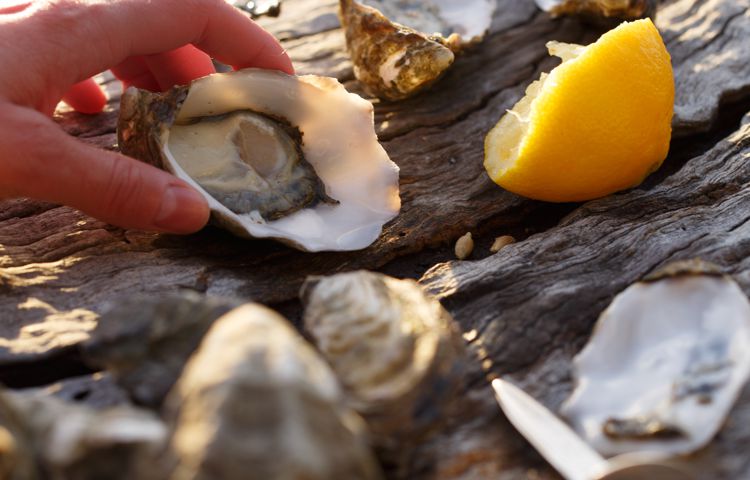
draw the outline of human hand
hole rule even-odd
[[[126,84],[161,91],[214,71],[208,53],[222,62],[239,68],[251,66],[293,72],[291,62],[275,38],[223,0],[0,0],[0,133],[0,198],[24,196],[73,206],[97,218],[122,227],[179,233],[194,232],[206,224],[209,212],[205,200],[186,183],[167,173],[123,155],[89,146],[66,134],[50,117],[61,98],[79,111],[99,111],[105,100],[99,88],[88,78],[109,68]]]

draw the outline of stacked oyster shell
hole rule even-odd
[[[234,72],[209,75],[161,94],[130,88],[122,97],[118,131],[119,146],[124,153],[165,169],[189,183],[205,196],[211,209],[213,222],[240,236],[277,239],[303,251],[356,250],[370,245],[379,235],[384,224],[399,212],[398,169],[378,142],[373,125],[373,106],[347,90],[334,78],[311,76],[293,76],[274,71],[247,69]]]
[[[400,100],[414,95],[436,82],[452,64],[456,54],[469,45],[480,41],[489,27],[496,2],[489,0],[470,0],[459,3],[448,0],[365,0],[340,0],[340,19],[345,32],[347,47],[353,63],[354,74],[369,93],[383,99]]]
[[[563,412],[586,440],[605,456],[638,451],[648,451],[675,454],[689,453],[707,444],[720,428],[750,375],[750,302],[732,278],[719,274],[716,268],[702,263],[689,262],[675,264],[619,294],[599,319],[592,338],[575,360],[576,389],[563,407]]]

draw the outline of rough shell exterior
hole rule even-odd
[[[451,317],[436,300],[429,298],[416,283],[410,280],[399,280],[375,273],[359,271],[320,278],[309,279],[303,287],[302,295],[305,303],[304,327],[333,368],[345,389],[351,405],[364,416],[377,442],[382,446],[422,438],[441,426],[450,415],[451,404],[461,385],[464,368],[464,344],[454,325]]]
[[[405,26],[393,23],[376,9],[361,4],[354,0],[340,0],[340,18],[345,32],[347,47],[353,63],[355,75],[369,93],[380,98],[394,101],[407,98],[430,86],[439,79],[453,62],[455,57],[453,50],[457,50],[459,45],[457,36],[451,36],[446,40],[439,36],[428,35]]]
[[[170,450],[175,459],[174,478],[184,479],[249,480],[280,480],[381,479],[381,474],[365,440],[364,425],[359,417],[345,406],[339,385],[330,369],[309,344],[278,314],[262,306],[246,304],[221,317],[214,324],[167,399],[165,414],[172,427]]]
[[[732,278],[721,275],[716,267],[698,260],[669,265],[619,294],[600,317],[591,340],[574,360],[577,388],[563,406],[563,412],[583,436],[603,455],[612,455],[644,450],[668,454],[683,454],[692,452],[707,444],[720,428],[750,375],[750,302]]]
[[[204,296],[188,290],[157,296],[139,295],[123,300],[110,308],[99,320],[90,338],[83,346],[83,354],[88,364],[95,368],[105,368],[136,403],[154,408],[160,407],[169,390],[176,381],[189,357],[199,345],[204,335],[215,320],[241,303],[235,300]]]
[[[156,455],[163,448],[167,434],[166,426],[151,412],[123,406],[100,411],[39,395],[0,392],[0,421],[5,432],[10,433],[15,453],[24,455],[13,459],[15,463],[11,474],[3,470],[1,478],[32,480],[37,479],[96,480],[104,479],[121,480],[150,478],[157,464]],[[0,469],[4,468],[9,457],[2,451]],[[36,464],[33,468],[28,464],[32,461]],[[8,423],[12,415],[13,425]]]

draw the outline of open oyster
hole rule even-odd
[[[302,294],[305,303],[304,326],[343,384],[352,407],[364,416],[379,446],[389,447],[403,440],[409,441],[418,440],[441,426],[462,383],[464,345],[451,317],[438,301],[428,297],[414,281],[394,279],[381,274],[358,271],[321,278],[310,278],[303,287]]]
[[[389,100],[400,100],[415,94],[436,82],[453,62],[456,53],[463,49],[467,44],[481,40],[490,24],[496,1],[492,0],[467,0],[460,2],[443,0],[340,0],[340,17],[345,33],[347,45],[354,67],[354,74],[371,94]]]
[[[609,455],[645,450],[670,454],[691,452],[707,444],[719,429],[750,374],[750,302],[733,280],[699,264],[679,263],[640,283],[633,285],[618,295],[599,319],[592,338],[575,359],[576,389],[563,407],[563,412],[572,422],[575,428],[602,454]]]
[[[212,480],[286,480],[295,479],[318,480],[342,479],[375,480],[382,476],[365,439],[364,423],[356,414],[345,406],[340,388],[331,370],[312,347],[279,314],[259,305],[247,304],[233,310],[216,320],[166,400],[165,414],[172,428],[170,451],[177,461],[172,478]]]
[[[595,17],[619,19],[620,20],[632,20],[642,18],[653,15],[657,4],[657,0],[536,0],[537,5],[542,9],[550,13],[555,16],[562,15],[582,15]]]
[[[302,250],[354,250],[366,247],[376,239],[385,223],[397,215],[400,205],[398,190],[398,169],[378,142],[373,125],[372,104],[347,91],[335,79],[315,76],[292,76],[273,71],[247,69],[241,71],[215,74],[195,80],[188,87],[176,87],[162,95],[131,88],[122,97],[118,133],[120,148],[124,153],[165,169],[187,181],[204,194],[212,210],[214,222],[241,236],[276,239]]]

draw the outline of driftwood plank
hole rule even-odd
[[[433,447],[440,452],[437,469],[452,470],[474,451],[479,460],[472,468],[507,470],[506,460],[518,449],[517,435],[498,417],[497,408],[484,377],[500,374],[508,375],[553,409],[558,407],[571,390],[571,359],[587,340],[596,319],[616,294],[640,278],[671,261],[698,257],[715,263],[734,276],[748,295],[750,289],[750,125],[746,125],[705,154],[689,161],[680,171],[656,187],[615,195],[583,205],[555,228],[504,248],[497,254],[475,262],[451,262],[435,266],[420,280],[428,291],[439,297],[461,325],[483,371],[474,372],[475,387],[466,398],[477,398],[470,411],[475,422],[465,421],[453,434],[438,440]],[[699,478],[734,479],[750,477],[750,460],[746,455],[750,433],[745,427],[750,419],[750,384],[715,442],[687,462],[691,469],[704,472]],[[478,478],[469,474],[447,475],[436,474],[424,478]],[[468,452],[459,450],[468,444],[473,445]]]
[[[236,296],[273,304],[294,300],[304,276],[361,268],[378,269],[398,258],[407,263],[409,255],[452,242],[466,231],[480,227],[497,231],[511,225],[526,225],[543,205],[509,194],[491,183],[481,167],[483,134],[521,97],[527,84],[557,63],[546,55],[545,42],[551,39],[587,43],[599,34],[586,25],[571,19],[552,20],[537,10],[531,0],[499,0],[492,31],[484,43],[466,54],[433,90],[399,104],[376,102],[376,126],[385,148],[401,168],[402,214],[387,227],[377,243],[364,251],[342,254],[304,254],[270,242],[240,240],[212,228],[186,238],[122,230],[92,219],[72,209],[26,200],[0,201],[0,376],[4,379],[24,365],[35,365],[53,377],[70,373],[57,362],[70,357],[110,301],[138,292],[157,294],[185,287],[208,293]],[[617,268],[584,231],[571,225],[587,221],[602,224],[603,240],[618,240],[609,222],[621,222],[623,252],[641,248],[626,238],[640,238],[661,263],[669,252],[691,252],[711,239],[733,245],[743,226],[731,231],[716,214],[701,208],[730,208],[711,199],[743,191],[744,173],[736,161],[726,161],[737,170],[700,174],[693,161],[663,183],[582,206],[556,230],[506,248],[502,253],[480,263],[448,264],[431,271],[423,281],[455,312],[482,362],[493,372],[512,372],[552,407],[568,392],[568,360],[585,339],[595,315],[614,294],[654,265],[621,264],[629,269],[624,276],[603,280],[602,274]],[[750,18],[741,12],[748,0],[677,1],[665,3],[657,17],[673,57],[677,79],[676,134],[686,135],[712,127],[721,102],[747,97],[750,59],[746,40]],[[414,466],[415,478],[518,478],[537,466],[544,477],[552,474],[502,419],[484,387],[483,370],[477,366],[473,379],[476,388],[466,394],[473,417],[460,419],[461,426],[425,447]],[[261,21],[282,39],[300,73],[332,74],[358,92],[335,15],[336,1],[286,0],[281,18]],[[111,110],[94,118],[63,112],[56,119],[67,132],[102,148],[115,148],[114,128],[119,93],[115,82],[107,81],[112,97]],[[661,199],[660,230],[650,230],[643,240],[637,233],[654,226],[655,218],[643,215],[643,208],[616,203],[631,197],[635,205],[654,195]],[[706,236],[695,240],[677,228],[688,210],[714,222],[710,228],[691,222],[688,233],[703,232]],[[727,141],[703,158],[741,158],[740,148]],[[570,292],[599,292],[588,297],[587,310],[572,307]],[[744,434],[731,429],[724,449],[711,458],[727,459],[733,437],[741,446]],[[744,257],[731,252],[721,263],[742,272]],[[512,276],[494,262],[512,258],[515,266]],[[543,314],[520,317],[522,305]],[[704,195],[674,183],[687,181]],[[748,472],[735,461],[732,472]],[[453,271],[456,290],[449,288]],[[44,381],[41,374],[26,381]]]

